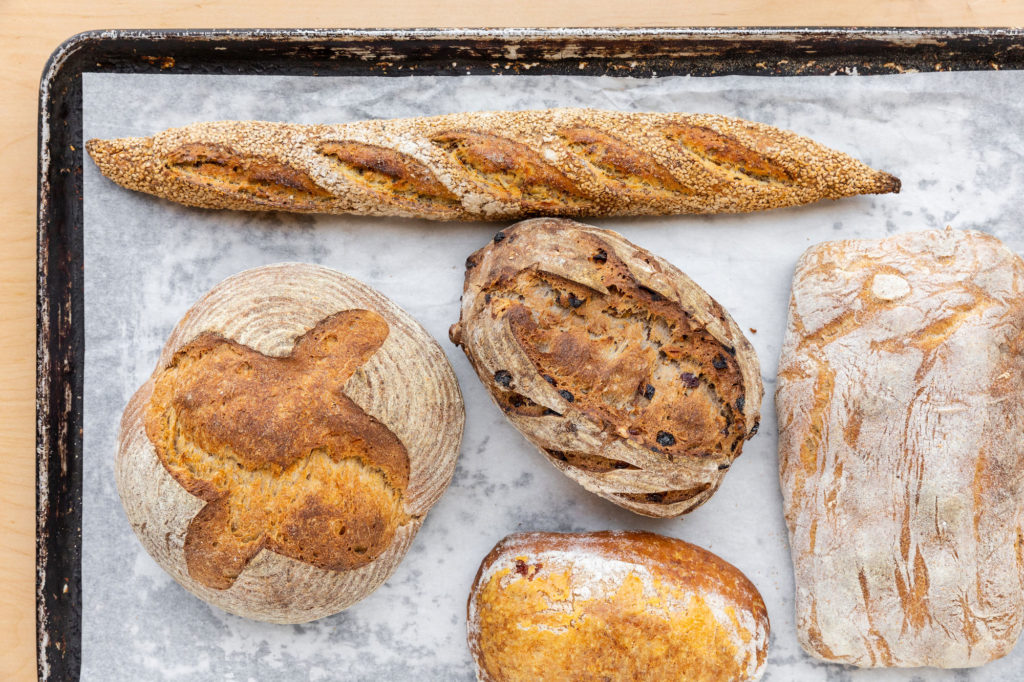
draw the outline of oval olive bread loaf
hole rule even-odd
[[[450,329],[450,339],[462,347],[482,382],[508,418],[555,466],[587,488],[621,506],[649,516],[677,516],[698,507],[714,493],[745,441],[757,431],[763,389],[758,362],[752,346],[725,310],[686,275],[665,260],[634,245],[617,234],[564,219],[547,218],[524,221],[498,233],[492,242],[468,258],[460,321]]]

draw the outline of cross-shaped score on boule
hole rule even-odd
[[[290,356],[271,357],[214,333],[204,333],[176,352],[170,364],[158,374],[145,417],[145,429],[163,466],[190,493],[207,502],[188,525],[183,551],[191,578],[214,589],[228,589],[256,554],[265,549],[328,570],[352,570],[373,561],[390,545],[397,528],[410,520],[402,505],[409,477],[409,460],[405,447],[389,428],[365,412],[342,392],[346,381],[382,346],[390,330],[381,315],[367,310],[347,310],[326,318],[296,340]]]

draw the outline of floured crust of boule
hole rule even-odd
[[[600,532],[571,534],[530,533],[507,536],[482,561],[468,600],[468,642],[481,682],[601,679],[619,681],[737,682],[760,679],[765,665],[769,635],[768,614],[758,590],[738,569],[713,554],[688,543],[646,532]]]
[[[993,237],[977,232],[946,229],[909,233],[878,240],[834,241],[813,246],[801,257],[794,275],[788,325],[779,366],[777,396],[780,475],[795,575],[798,636],[805,650],[820,659],[866,667],[976,667],[1007,654],[1018,640],[1024,615],[1024,444],[1024,262]]]
[[[712,114],[638,113],[565,108],[533,111],[468,112],[433,117],[365,121],[334,125],[304,125],[249,121],[204,122],[165,131],[148,138],[90,139],[85,147],[102,173],[122,186],[192,206],[212,208],[403,216],[442,220],[498,220],[537,215],[581,216],[749,212],[871,193],[899,192],[900,180],[804,137],[767,125]]]
[[[269,622],[302,623],[335,613],[362,599],[384,582],[405,555],[425,515],[447,486],[454,471],[464,420],[463,402],[452,370],[439,346],[419,324],[377,291],[334,270],[306,264],[279,264],[246,271],[219,283],[187,312],[169,337],[152,377],[134,394],[122,417],[115,469],[117,485],[127,516],[144,547],[175,579],[196,596],[231,613]]]
[[[668,262],[628,242],[616,233],[563,219],[545,218],[520,222],[498,233],[492,242],[469,257],[459,322],[450,329],[451,340],[462,347],[488,392],[510,420],[553,465],[591,491],[623,507],[648,516],[670,517],[686,513],[711,498],[745,441],[757,431],[763,389],[755,351],[728,313],[692,280]]]

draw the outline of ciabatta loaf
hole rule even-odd
[[[115,469],[117,485],[128,518],[147,552],[184,587],[211,604],[238,615],[279,623],[302,623],[334,613],[365,597],[387,579],[407,551],[428,510],[440,496],[453,474],[464,421],[462,399],[450,365],[435,341],[414,320],[378,292],[338,272],[311,265],[285,264],[252,269],[223,281],[190,309],[169,337],[153,375],[134,395],[123,414]]]
[[[861,666],[978,666],[1008,653],[1018,638],[1024,617],[1024,279],[1024,262],[994,238],[980,233],[949,230],[910,233],[874,241],[836,241],[813,246],[801,257],[794,276],[788,326],[779,369],[777,399],[781,480],[796,580],[799,639],[807,651],[822,659]]]
[[[366,121],[335,125],[299,125],[263,122],[207,122],[165,131],[149,138],[90,139],[85,146],[102,173],[121,185],[195,207],[405,216],[442,220],[500,220],[533,214],[570,216],[745,212],[863,194],[899,191],[899,180],[799,135],[766,125],[717,115],[634,113],[582,109],[557,109],[537,111],[472,112],[425,118]]]
[[[711,497],[749,437],[757,432],[763,391],[756,352],[727,312],[690,278],[667,261],[631,243],[616,233],[564,219],[541,218],[520,222],[498,233],[487,245],[468,258],[460,321],[450,329],[451,340],[462,347],[484,385],[511,422],[560,470],[591,491],[623,507],[647,516],[672,517],[691,511]]]
[[[768,615],[759,591],[737,568],[705,550],[682,541],[646,532],[598,532],[573,534],[533,533],[511,535],[500,542],[482,562],[471,590],[468,606],[468,640],[481,682],[559,682],[571,680],[601,680],[609,682],[745,682],[759,679],[764,671],[769,637]]]

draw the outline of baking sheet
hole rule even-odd
[[[85,161],[85,321],[82,679],[289,680],[473,680],[465,638],[465,598],[479,562],[495,542],[512,531],[643,528],[695,542],[737,565],[758,586],[768,607],[773,629],[766,680],[1007,680],[1024,666],[1024,644],[1003,660],[973,671],[860,670],[818,662],[802,652],[795,638],[792,575],[777,479],[774,373],[785,321],[790,276],[796,259],[808,245],[827,239],[869,237],[948,225],[992,232],[1019,253],[1024,247],[1017,204],[1024,191],[1024,72],[959,72],[894,76],[770,78],[752,77],[627,79],[583,76],[347,78],[84,74],[84,138],[147,135],[169,127],[206,119],[255,119],[321,123],[487,109],[586,106],[644,111],[703,111],[739,116],[795,130],[900,176],[905,184],[899,196],[863,197],[753,215],[592,220],[671,260],[728,308],[758,350],[766,388],[762,425],[711,500],[692,514],[676,520],[644,519],[593,496],[559,473],[512,428],[487,396],[461,352],[447,341],[447,327],[457,319],[464,260],[501,225],[433,223],[413,220],[204,211],[121,190]],[[461,456],[452,486],[428,516],[409,554],[385,586],[346,612],[304,626],[280,626],[251,622],[211,608],[180,588],[142,550],[120,509],[112,469],[119,412],[149,374],[172,326],[195,300],[222,279],[242,269],[285,260],[317,262],[350,274],[383,292],[417,318],[438,339],[454,366],[465,397],[467,420]]]

